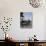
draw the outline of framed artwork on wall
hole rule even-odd
[[[32,28],[32,20],[33,16],[32,18],[32,12],[20,12],[20,27],[23,28]]]

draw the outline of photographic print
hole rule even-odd
[[[32,12],[20,12],[20,27],[23,28],[32,28]]]

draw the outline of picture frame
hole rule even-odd
[[[20,12],[20,27],[23,28],[32,28],[32,22],[33,16],[32,12]]]

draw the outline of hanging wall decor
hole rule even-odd
[[[37,8],[41,6],[43,2],[43,0],[29,0],[30,5],[35,8]]]
[[[32,28],[32,12],[20,12],[20,27],[23,28]]]
[[[1,28],[5,35],[5,39],[6,37],[7,31],[10,31],[10,29],[12,22],[12,18],[8,17],[3,17],[3,23],[0,23],[1,24],[2,24]]]
[[[12,21],[12,18],[6,17],[4,17],[3,20],[3,24],[1,28],[4,32],[9,31]]]

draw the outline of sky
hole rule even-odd
[[[24,14],[23,15],[27,17],[31,17],[32,16],[32,12],[24,12]]]
[[[24,18],[25,20],[29,20],[27,19],[32,20],[32,12],[23,12]]]

